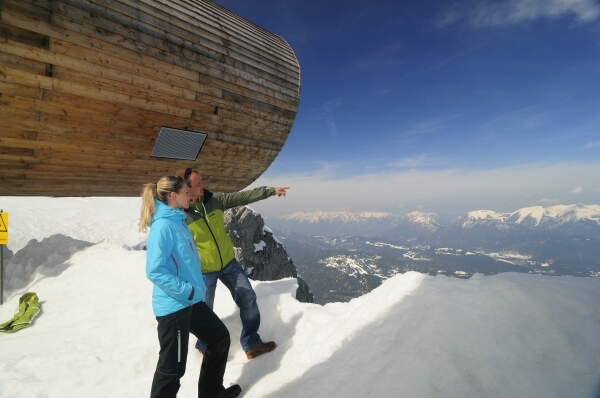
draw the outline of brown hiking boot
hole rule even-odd
[[[248,359],[252,359],[259,356],[272,351],[277,347],[276,343],[272,341],[268,342],[263,342],[251,349],[246,351],[245,352]]]

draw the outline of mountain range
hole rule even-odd
[[[333,236],[358,235],[363,236],[386,236],[401,237],[430,236],[442,233],[448,229],[455,231],[457,227],[466,230],[483,226],[488,227],[492,226],[500,230],[508,230],[512,227],[534,229],[541,231],[555,232],[571,235],[578,234],[600,236],[600,205],[572,204],[574,205],[558,205],[549,207],[533,206],[506,213],[489,210],[472,211],[453,220],[449,223],[444,223],[437,214],[415,211],[402,215],[380,212],[364,212],[360,213],[344,212],[298,212],[283,216],[265,218],[270,227],[314,235]]]
[[[331,212],[317,211],[315,212],[297,212],[284,216],[265,218],[265,220],[271,228],[290,230],[295,232],[316,235],[332,236],[353,235],[372,236],[382,231],[399,225],[403,218],[402,216],[383,212],[364,212],[360,213],[344,212]]]
[[[476,273],[489,275],[504,272],[522,272],[553,275],[600,276],[600,205],[573,204],[548,207],[535,206],[505,213],[488,210],[473,211],[444,224],[436,214],[416,212],[400,215],[384,213],[298,213],[265,222],[271,227],[276,227],[274,232],[282,241],[299,272],[310,287],[316,303],[351,300],[380,285],[382,281],[396,274],[412,270],[428,274],[467,278]]]

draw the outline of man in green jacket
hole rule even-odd
[[[176,174],[183,177],[188,184],[191,200],[186,221],[189,229],[195,240],[200,257],[202,274],[206,277],[206,303],[212,310],[213,306],[217,282],[219,279],[230,290],[232,297],[239,308],[242,327],[240,342],[248,360],[269,352],[277,348],[275,342],[262,342],[258,332],[260,324],[260,314],[256,301],[256,295],[245,272],[235,257],[232,242],[226,232],[224,224],[224,211],[233,207],[245,205],[259,201],[275,195],[285,197],[288,187],[278,187],[274,188],[260,187],[255,189],[233,193],[213,193],[205,189],[200,173],[188,167],[186,170],[178,170]],[[204,342],[198,340],[195,347],[204,353],[205,347]]]

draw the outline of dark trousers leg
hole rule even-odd
[[[188,346],[190,326],[190,319],[192,312],[192,308],[188,307],[169,315],[161,317],[157,317],[158,325],[157,329],[160,346],[159,358],[153,380],[151,392],[151,398],[175,398],[180,386],[180,378],[185,374]]]
[[[192,306],[192,314],[190,320],[190,332],[203,341],[206,345],[206,351],[201,368],[198,386],[198,398],[215,398],[220,396],[223,392],[223,378],[225,371],[230,344],[230,337],[228,329],[218,317],[208,306],[205,302],[200,302]]]

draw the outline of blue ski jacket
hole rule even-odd
[[[146,273],[147,278],[153,283],[152,304],[155,316],[163,316],[168,315],[200,301],[204,301],[206,288],[205,279],[201,272],[200,261],[196,246],[185,222],[186,214],[179,209],[174,210],[162,202],[155,200],[155,212],[151,223],[147,242]]]

